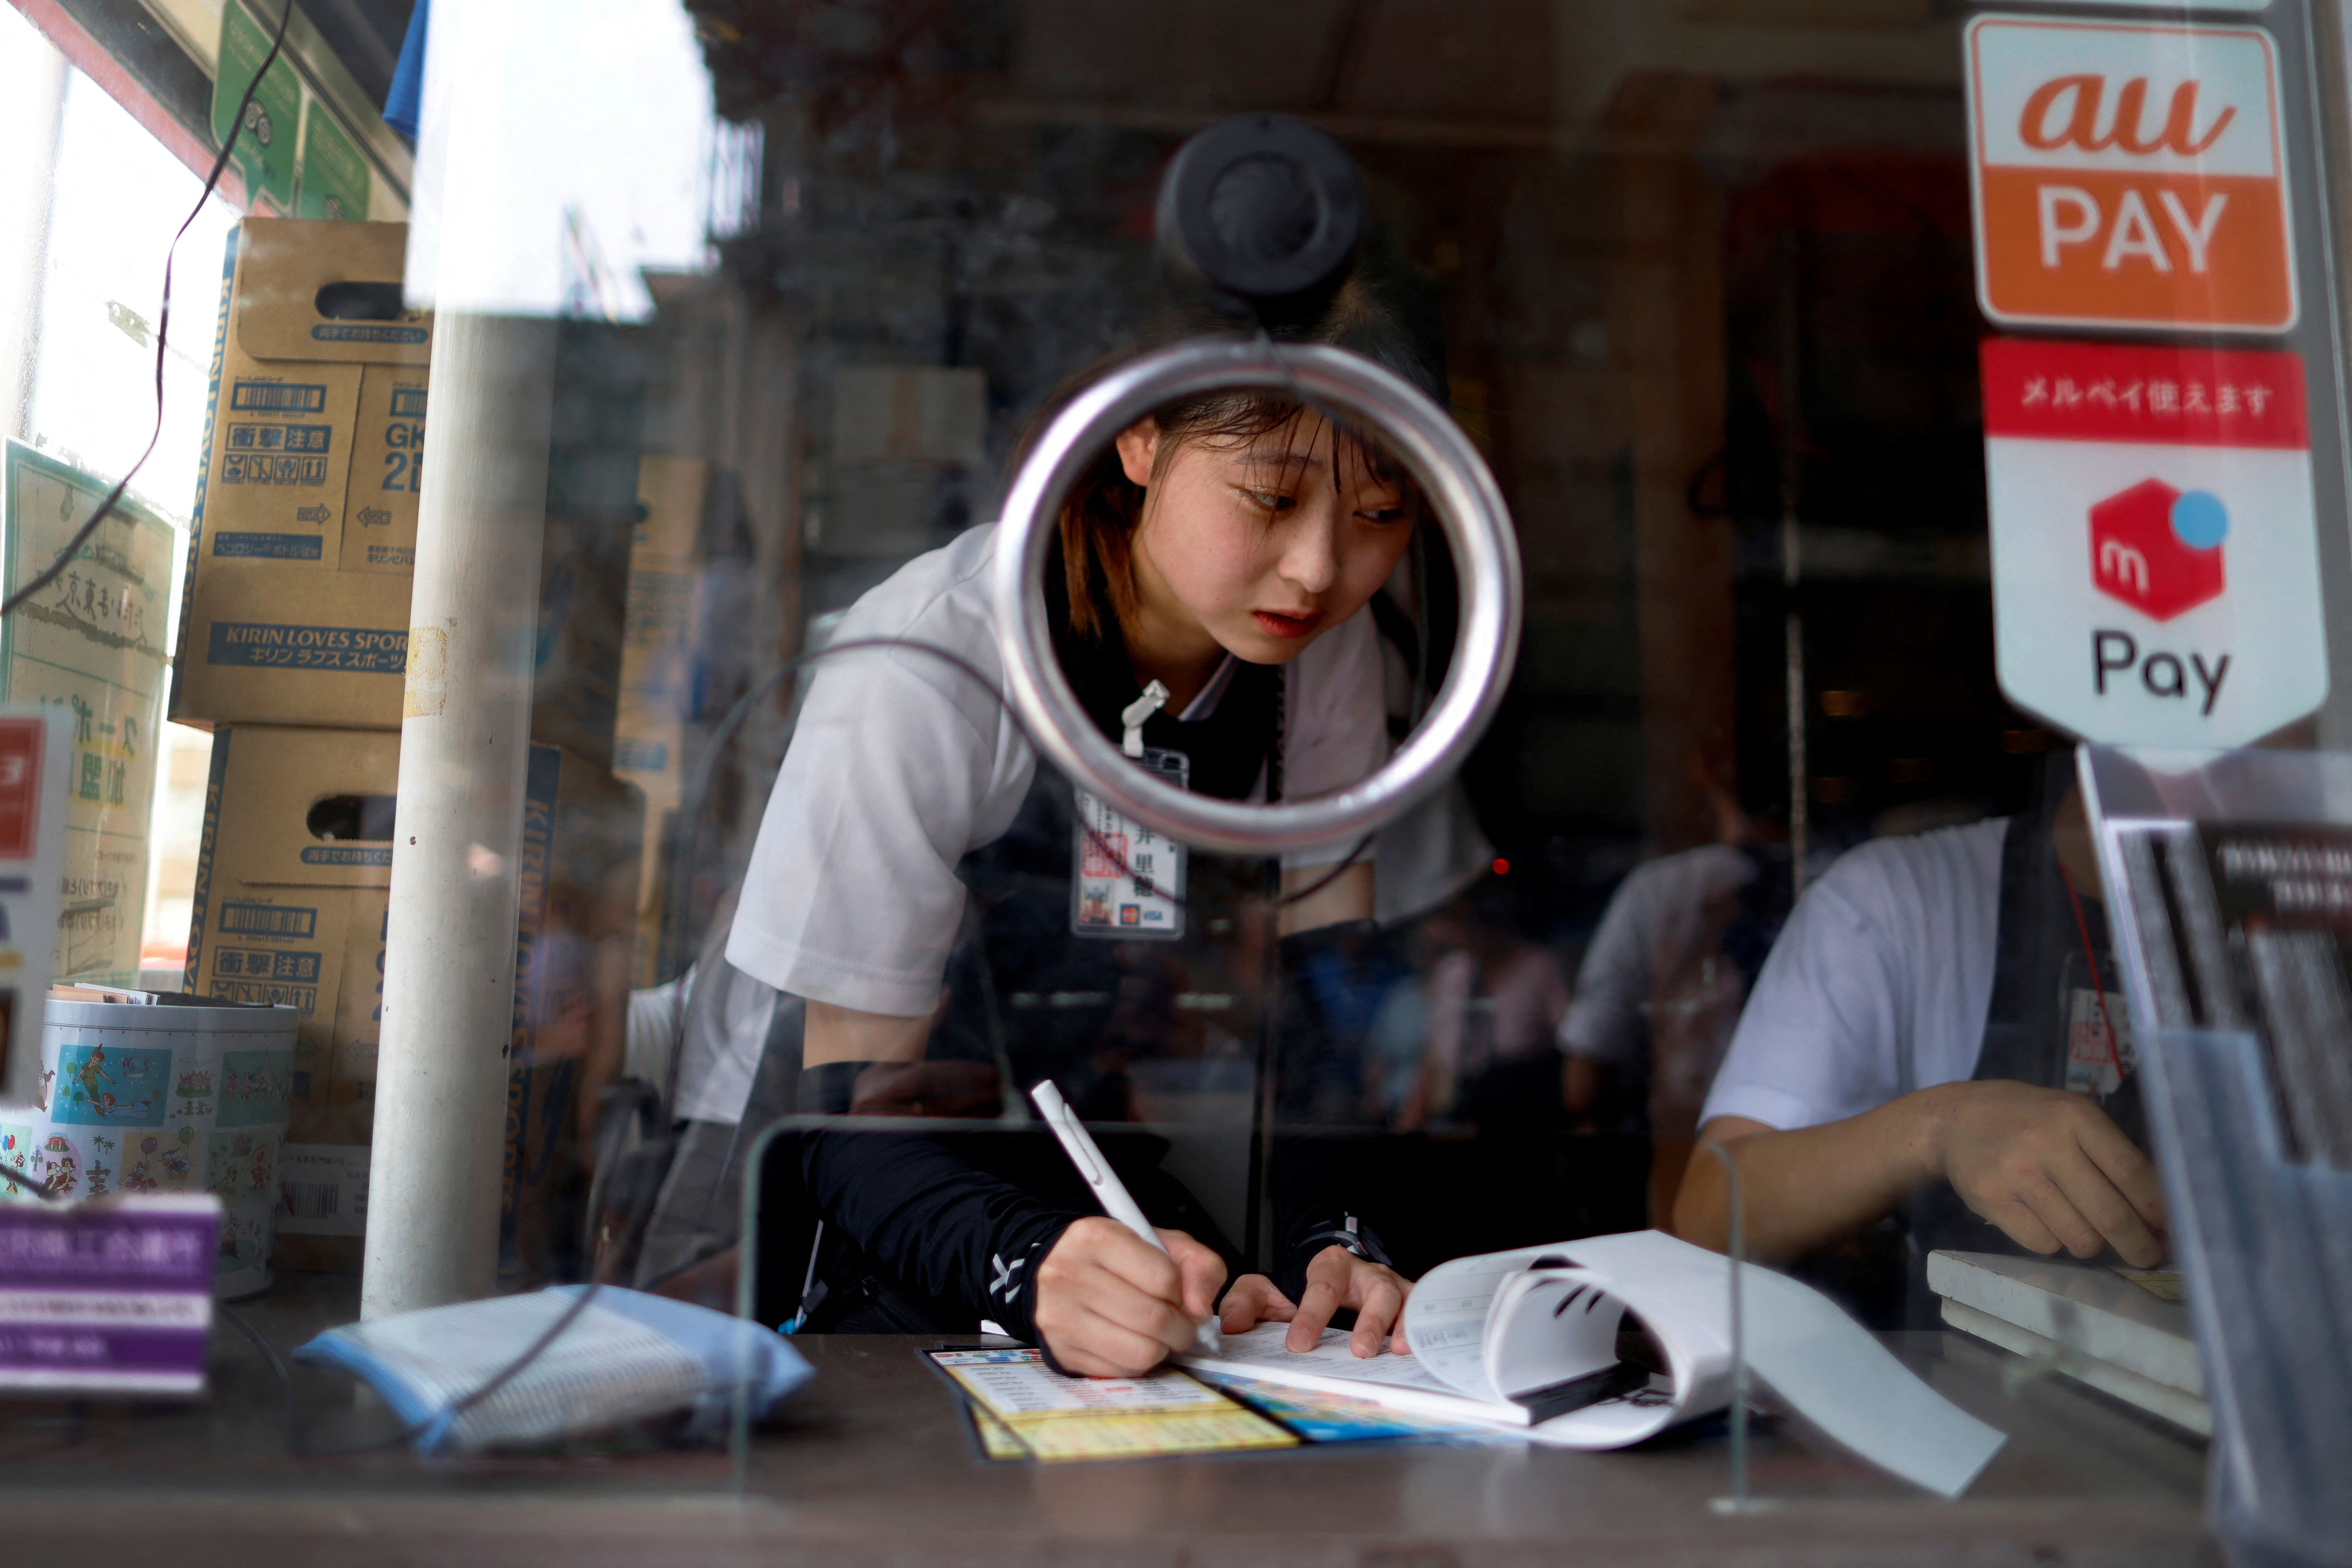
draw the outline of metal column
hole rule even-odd
[[[518,904],[517,867],[525,788],[538,591],[551,434],[554,322],[444,312],[436,322],[403,723],[362,1311],[370,1317],[486,1296],[495,1284]]]

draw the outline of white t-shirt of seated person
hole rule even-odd
[[[1842,857],[1801,899],[1766,960],[1706,1101],[1700,1121],[1738,1116],[1785,1131],[1844,1120],[1924,1088],[1973,1078],[1990,1005],[1997,951],[2001,859],[2008,818],[1995,818],[1959,827],[1872,841]]]
[[[726,957],[734,966],[780,990],[843,1007],[894,1016],[919,1016],[934,1008],[966,905],[958,863],[1010,829],[1035,775],[1038,756],[996,697],[947,662],[910,649],[853,650],[819,662],[755,842]],[[1370,615],[1361,610],[1325,633],[1285,668],[1284,795],[1292,801],[1328,793],[1366,778],[1389,758],[1381,664]],[[986,524],[908,563],[857,601],[831,639],[903,638],[943,647],[1005,689],[990,584],[997,529]],[[1311,847],[1283,857],[1287,866],[1331,865],[1346,858],[1353,841]],[[1181,719],[1205,719],[1227,681],[1214,679]]]
[[[1630,872],[1613,893],[1578,969],[1573,998],[1558,1031],[1559,1049],[1632,1072],[1643,1067],[1649,1029],[1643,1011],[1654,1002],[1656,976],[1681,967],[1719,939],[1725,905],[1759,875],[1758,864],[1735,846],[1715,843],[1648,860]]]

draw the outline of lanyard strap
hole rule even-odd
[[[2075,885],[2061,858],[2057,868],[2067,893],[2091,979],[2110,1059],[2116,1071],[2119,1084],[2124,1075],[2117,1040],[2108,1012],[2105,989],[2086,920]]]

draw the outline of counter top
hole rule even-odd
[[[1739,1516],[1709,1508],[1727,1489],[1728,1444],[1718,1423],[1610,1455],[1539,1448],[1339,1446],[1281,1453],[1047,1466],[984,1464],[949,1390],[917,1356],[929,1339],[845,1336],[799,1340],[818,1375],[756,1435],[742,1497],[724,1452],[669,1449],[422,1463],[397,1450],[309,1460],[287,1453],[278,1386],[251,1348],[224,1324],[215,1340],[215,1396],[202,1407],[142,1408],[0,1403],[0,1499],[15,1562],[164,1559],[178,1568],[332,1560],[341,1568],[398,1563],[726,1564],[1358,1564],[1393,1568],[1622,1563],[2218,1564],[2221,1557],[2201,1524],[2204,1450],[2165,1426],[2054,1378],[2004,1385],[2018,1359],[1951,1332],[1895,1336],[1896,1352],[1966,1408],[2013,1435],[1964,1500],[1944,1504],[1781,1423],[1766,1423],[1752,1447],[1752,1488],[1769,1505]],[[298,1378],[302,1428],[313,1443],[346,1445],[389,1426],[331,1375],[305,1372]],[[280,1352],[340,1315],[341,1291],[293,1278],[247,1311]]]

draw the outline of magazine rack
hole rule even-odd
[[[2352,931],[2352,755],[2263,751],[2200,752],[2093,746],[2082,749],[2077,764],[2110,896],[2110,915],[2135,1022],[2148,1121],[2167,1191],[2175,1254],[2187,1289],[2215,1420],[2208,1509],[2235,1559],[2249,1564],[2352,1564],[2352,1176],[2343,1154],[2352,1137],[2352,1029],[2347,1029],[2346,954]]]

